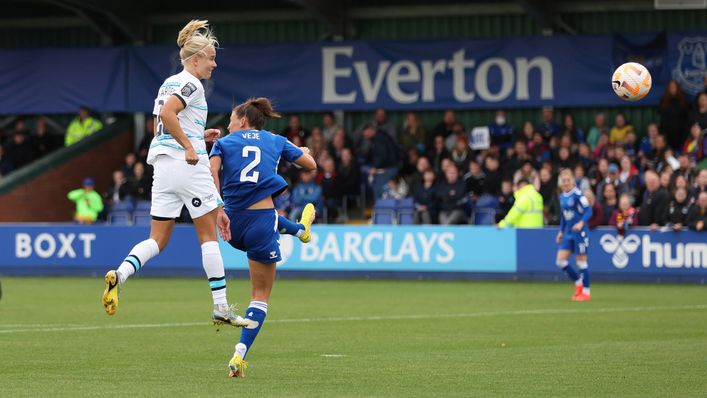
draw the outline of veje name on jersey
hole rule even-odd
[[[255,139],[259,140],[260,138],[260,133],[258,132],[244,132],[240,134],[242,135],[242,137],[246,139]]]
[[[15,254],[16,258],[28,258],[34,254],[41,258],[48,258],[52,257],[61,258],[75,258],[78,256],[85,258],[90,258],[92,253],[91,246],[96,237],[96,233],[59,233],[55,234],[45,233],[41,233],[34,237],[27,233],[17,233],[15,236]]]

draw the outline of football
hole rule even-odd
[[[616,69],[612,77],[612,87],[617,96],[628,101],[637,101],[645,97],[650,91],[652,84],[651,76],[648,70],[641,64],[633,62],[629,62],[623,64]]]

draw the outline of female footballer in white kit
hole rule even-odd
[[[193,220],[201,248],[203,265],[211,287],[214,306],[213,321],[218,324],[225,323],[235,326],[245,326],[245,321],[240,316],[236,316],[227,302],[224,266],[217,239],[216,228],[217,208],[223,204],[212,178],[204,140],[213,141],[220,133],[214,129],[204,130],[208,109],[201,80],[209,79],[217,65],[215,60],[218,43],[206,21],[192,20],[179,33],[177,41],[180,48],[180,59],[184,68],[181,72],[166,79],[160,88],[154,105],[155,135],[150,146],[147,163],[154,166],[151,212],[152,219],[149,239],[136,244],[117,270],[110,270],[105,277],[106,286],[102,300],[104,308],[110,316],[117,311],[119,290],[128,278],[164,249],[168,242],[175,224],[175,218],[179,216],[183,205],[187,208]]]

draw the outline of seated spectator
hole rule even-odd
[[[592,153],[589,147],[586,143],[583,143],[578,146],[577,164],[582,165],[585,171],[585,172],[589,170],[595,166],[597,162],[595,161]]]
[[[32,140],[34,147],[34,153],[37,158],[45,156],[59,147],[59,143],[56,137],[48,132],[46,124],[46,120],[43,116],[38,118],[36,124]]]
[[[700,152],[700,139],[702,130],[699,124],[693,124],[690,128],[690,134],[683,144],[682,149],[683,154],[688,156],[692,162],[697,162],[699,158]]]
[[[122,166],[122,170],[125,176],[125,177],[129,179],[133,177],[133,168],[137,161],[137,157],[135,153],[131,152],[129,152],[125,157],[124,162]]]
[[[597,159],[607,158],[607,152],[611,146],[609,134],[601,134],[599,138],[596,146],[594,150],[594,158]]]
[[[592,188],[588,178],[586,177],[585,168],[579,163],[574,166],[574,175],[576,183],[577,188],[583,192]]]
[[[691,161],[687,155],[681,154],[678,158],[678,168],[674,171],[673,176],[673,180],[679,176],[684,177],[688,184],[694,180],[695,174],[695,170]]]
[[[465,204],[467,200],[467,196],[464,181],[459,178],[459,173],[456,165],[452,164],[447,169],[444,174],[445,178],[438,186],[436,195],[439,211],[439,223],[443,225],[466,224],[466,219],[464,208]]]
[[[0,144],[0,176],[5,176],[14,170],[14,164],[11,159],[5,153],[4,147]]]
[[[666,168],[663,168],[659,175],[659,179],[660,185],[663,188],[667,191],[670,191],[671,187],[672,177],[673,170],[669,167],[664,167]]]
[[[382,197],[384,185],[393,177],[398,173],[401,165],[401,155],[398,147],[392,140],[388,134],[380,130],[376,130],[374,126],[369,124],[363,129],[364,139],[370,143],[370,150],[364,165],[368,170],[369,180],[375,199]]]
[[[499,169],[499,160],[495,157],[491,156],[487,156],[484,160],[484,171],[485,177],[483,185],[483,193],[489,194],[493,196],[497,196],[499,194],[501,185],[503,178],[502,172]]]
[[[687,189],[683,188],[677,188],[668,206],[667,222],[666,226],[675,231],[679,231],[687,226],[687,217],[690,206]]]
[[[520,141],[526,144],[526,148],[533,140],[533,136],[534,136],[535,129],[531,121],[525,121],[523,124],[523,129],[522,127],[520,138],[519,136],[518,141]]]
[[[133,197],[136,200],[150,200],[151,196],[152,179],[145,173],[145,165],[141,162],[136,162],[133,168],[132,176],[128,181],[128,189],[129,195]]]
[[[638,170],[633,164],[628,156],[624,155],[620,160],[620,167],[618,177],[620,184],[626,187],[628,193],[632,194],[632,197],[638,195],[640,188],[640,179],[638,175]]]
[[[323,162],[322,168],[317,177],[317,182],[321,188],[324,203],[326,207],[327,211],[328,220],[336,220],[338,215],[338,211],[343,195],[341,190],[342,186],[336,173],[335,162],[330,157]]]
[[[569,169],[573,169],[576,162],[569,148],[565,146],[563,146],[558,149],[556,162],[558,167],[561,169],[565,168]]]
[[[408,196],[409,192],[409,188],[404,178],[398,175],[394,177],[385,185],[384,190],[382,197],[388,199],[392,199],[399,200],[404,198]]]
[[[501,153],[505,154],[507,150],[513,145],[514,137],[514,130],[512,125],[507,122],[505,110],[497,110],[494,122],[488,126],[491,140],[491,145],[498,147]]]
[[[624,154],[634,159],[637,155],[637,137],[635,131],[631,130],[627,132],[627,133],[622,149],[624,150]]]
[[[646,131],[646,135],[641,141],[639,145],[638,154],[639,157],[647,157],[652,156],[654,151],[655,145],[655,139],[659,134],[658,125],[655,123],[650,123],[647,127]]]
[[[540,181],[538,173],[533,166],[533,164],[530,160],[526,160],[522,165],[520,169],[516,171],[513,177],[513,182],[516,186],[521,179],[526,179],[531,182],[538,191],[540,188]]]
[[[281,135],[282,135],[288,138],[291,142],[295,136],[299,137],[302,141],[306,140],[310,136],[310,132],[303,127],[301,123],[300,117],[297,115],[290,115],[288,122],[288,126],[283,129]]]
[[[361,185],[360,168],[350,149],[346,148],[341,151],[341,161],[337,168],[336,173],[338,177],[337,179],[339,186],[339,190],[343,196],[349,197],[361,194]]]
[[[113,180],[112,184],[104,196],[105,202],[110,206],[114,205],[113,204],[121,202],[129,198],[129,187],[127,183],[127,180],[122,170],[115,170],[112,176]]]
[[[618,113],[615,118],[615,122],[613,126],[610,131],[610,141],[612,144],[623,143],[625,142],[627,133],[634,130],[634,128],[631,124],[626,121],[625,117],[622,113]]]
[[[637,211],[632,205],[632,200],[629,194],[621,194],[619,201],[619,206],[611,215],[609,219],[609,226],[615,226],[619,235],[624,236],[627,230],[638,225],[638,218],[636,215]]]
[[[606,125],[606,118],[604,113],[597,113],[594,118],[595,124],[589,130],[587,136],[586,142],[593,151],[596,148],[599,138],[602,134],[608,134],[609,132]]]
[[[696,102],[696,106],[690,113],[688,120],[688,125],[699,124],[702,129],[707,129],[707,92],[703,92],[698,94]]]
[[[411,176],[416,173],[417,169],[417,163],[420,157],[419,153],[415,149],[411,149],[406,153],[404,154],[403,159],[403,165],[399,173],[401,175],[407,179]]]
[[[539,192],[543,198],[543,201],[545,204],[549,204],[554,196],[557,196],[557,178],[554,177],[551,170],[548,168],[541,168],[538,174],[539,176]]]
[[[438,174],[441,170],[441,166],[442,160],[450,157],[450,154],[447,150],[444,143],[444,137],[440,136],[435,136],[433,140],[433,145],[430,151],[428,151],[427,157],[431,164],[433,170]]]
[[[72,120],[67,128],[65,139],[65,146],[69,146],[85,138],[102,129],[103,125],[101,121],[92,117],[90,114],[90,110],[86,107],[82,106],[79,110],[78,116]]]
[[[597,195],[601,202],[605,185],[613,185],[615,189],[617,197],[618,199],[618,195],[628,192],[626,185],[622,184],[619,179],[619,169],[616,164],[610,163],[607,168],[607,176],[603,180],[598,183],[597,188]]]
[[[95,190],[95,184],[92,178],[86,178],[83,182],[83,187],[81,188],[70,191],[67,195],[68,199],[76,203],[76,211],[74,215],[74,220],[80,224],[90,224],[95,223],[99,213],[104,210],[103,202],[100,195]]]
[[[605,216],[603,213],[603,209],[600,203],[596,199],[595,195],[591,189],[587,189],[583,191],[583,192],[592,210],[592,215],[589,220],[588,223],[589,228],[592,229],[596,228],[597,226],[604,225]]]
[[[424,172],[428,170],[432,170],[430,163],[427,157],[423,156],[419,156],[416,163],[416,168],[414,172],[410,176],[408,179],[410,188],[410,192],[414,193],[418,185],[422,183],[423,177]]]
[[[693,204],[688,214],[687,221],[690,229],[696,231],[703,231],[707,230],[707,192],[701,192],[695,204]]]
[[[541,133],[545,141],[549,141],[550,137],[555,136],[559,136],[561,132],[561,127],[555,122],[554,117],[554,108],[547,106],[542,108],[542,120],[536,128],[536,131]]]
[[[10,141],[5,146],[5,152],[10,161],[16,170],[30,163],[35,159],[34,148],[29,136],[25,130],[15,130]]]
[[[299,182],[295,184],[292,190],[291,203],[292,201],[292,209],[290,213],[290,219],[294,221],[299,220],[306,204],[310,203],[314,204],[315,208],[322,208],[322,188],[315,182],[316,170],[311,171],[301,171],[299,174]]]
[[[322,117],[322,133],[324,140],[328,143],[332,141],[336,132],[340,127],[337,124],[333,112],[325,112]]]
[[[476,160],[472,160],[469,164],[468,171],[464,176],[465,186],[466,184],[466,189],[473,197],[477,197],[483,194],[484,182],[486,177],[479,164]]]
[[[572,114],[569,113],[564,115],[563,124],[562,128],[561,135],[567,135],[571,138],[573,143],[584,143],[586,139],[585,135],[582,129],[577,126],[576,125]]]
[[[414,198],[415,212],[414,216],[415,220],[415,224],[431,224],[435,222],[437,209],[436,204],[437,192],[435,182],[435,173],[430,169],[423,171],[422,181],[416,188],[414,192]]]
[[[449,136],[453,134],[453,128],[457,121],[455,113],[453,110],[450,109],[445,111],[443,117],[443,121],[436,125],[432,131],[432,137],[430,137],[433,141],[436,137],[441,136],[442,138],[442,143]]]
[[[469,134],[467,133],[463,124],[457,121],[453,126],[452,130],[452,134],[445,139],[445,148],[450,152],[453,150],[459,138],[465,138],[468,143],[469,138]],[[494,149],[493,145],[490,150]]]
[[[338,165],[341,160],[341,152],[346,148],[351,148],[351,144],[347,140],[346,131],[342,128],[337,128],[334,133],[332,140],[329,143],[327,149],[329,153],[333,158]]]
[[[498,197],[499,203],[499,211],[496,217],[497,222],[503,219],[508,213],[512,207],[514,203],[515,199],[513,193],[513,182],[510,180],[503,180],[501,186],[501,191]]]
[[[377,131],[382,131],[386,133],[393,143],[397,143],[397,129],[394,123],[388,119],[387,113],[384,108],[379,108],[375,111],[374,118],[371,122]]]
[[[513,178],[516,171],[520,169],[523,164],[527,161],[533,162],[533,158],[528,154],[527,146],[524,142],[520,141],[516,141],[513,146],[513,150],[507,153],[513,153],[507,159],[504,164],[505,173],[504,178]]]
[[[648,226],[653,231],[664,225],[666,221],[667,208],[670,199],[669,195],[665,189],[661,187],[658,175],[652,170],[645,171],[645,191],[638,214],[639,224],[643,226]]]
[[[602,194],[599,202],[602,208],[602,213],[604,217],[601,221],[601,225],[606,225],[614,211],[617,208],[618,204],[617,192],[615,186],[611,184],[605,184],[602,188]]]
[[[707,192],[707,169],[700,169],[697,173],[695,180],[694,187],[692,192],[691,197],[696,198],[703,192]]]
[[[305,139],[306,145],[310,150],[310,154],[316,161],[326,149],[326,143],[323,137],[321,128],[317,126],[312,128],[309,137]],[[322,166],[318,164],[319,168]]]
[[[548,145],[544,141],[542,133],[536,131],[533,136],[533,140],[529,148],[529,153],[533,159],[536,164],[541,164],[546,161],[551,159],[552,153]]]
[[[418,116],[415,112],[408,112],[406,116],[404,127],[398,138],[398,142],[400,145],[406,152],[412,149],[416,150],[419,153],[424,153],[428,142],[427,132],[421,123]]]
[[[456,141],[454,148],[451,153],[450,158],[454,161],[456,165],[459,170],[467,170],[469,162],[472,160],[472,155],[468,143],[468,138],[465,136],[459,136]]]

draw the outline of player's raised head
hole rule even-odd
[[[279,118],[282,116],[275,111],[269,99],[261,97],[262,98],[251,98],[233,109],[231,117],[231,123],[229,126],[229,131],[235,131],[243,129],[250,129],[261,130],[263,127],[267,118]]]
[[[572,190],[576,186],[576,182],[572,170],[568,168],[564,168],[560,171],[559,178],[559,185],[563,192],[568,192]]]
[[[218,43],[217,39],[210,28],[207,20],[192,20],[178,33],[177,43],[180,48],[180,57],[182,65],[195,75],[198,79],[210,79],[213,69],[217,66],[215,60]]]

